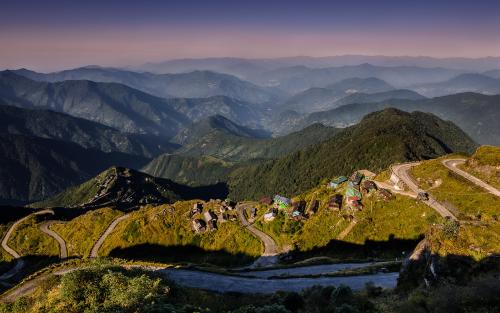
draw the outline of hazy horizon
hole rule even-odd
[[[341,1],[266,1],[241,2],[220,0],[214,1],[144,1],[140,3],[133,1],[105,1],[68,2],[63,0],[33,1],[28,0],[2,4],[0,15],[0,68],[27,68],[43,71],[48,71],[94,64],[118,67],[183,58],[227,57],[260,58],[292,57],[303,55],[318,57],[346,55],[425,56],[441,58],[454,57],[478,58],[488,56],[500,56],[500,40],[498,33],[500,26],[500,5],[498,1],[484,0],[467,3],[448,0],[415,2],[390,0],[374,2],[365,0]]]

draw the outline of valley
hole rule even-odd
[[[465,309],[452,312],[494,312],[497,304],[499,262],[500,155],[498,119],[500,115],[498,77],[487,59],[480,64],[470,60],[461,67],[409,65],[400,60],[412,60],[417,64],[457,64],[455,60],[398,59],[354,56],[347,58],[292,58],[261,60],[230,58],[187,59],[144,65],[142,69],[87,66],[44,73],[27,69],[0,70],[0,312],[214,312],[263,313],[442,312],[444,298]],[[373,60],[375,64],[357,62],[362,59]]]

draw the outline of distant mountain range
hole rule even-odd
[[[500,95],[493,96],[471,93],[458,94],[428,99],[413,100],[395,99],[388,100],[377,103],[357,103],[345,105],[329,111],[317,112],[304,116],[288,114],[288,121],[283,121],[283,125],[291,125],[294,129],[301,128],[314,123],[321,123],[332,126],[341,127],[359,122],[366,114],[386,108],[391,107],[396,108],[410,112],[417,111],[433,113],[443,119],[451,121],[461,128],[472,138],[478,143],[485,144],[500,145],[500,105]]]
[[[15,71],[15,73],[37,81],[58,82],[68,80],[88,80],[96,82],[120,83],[141,91],[160,97],[167,98],[203,98],[222,95],[243,101],[258,104],[275,102],[285,95],[281,92],[271,88],[262,87],[240,79],[234,76],[210,71],[205,71],[195,70],[189,73],[167,74],[162,75],[145,72],[134,72],[112,68],[92,67],[79,68],[46,74],[34,72],[24,69]]]
[[[176,59],[162,62],[148,63],[141,66],[133,67],[134,70],[147,71],[158,73],[177,73],[190,72],[196,70],[207,70],[231,74],[246,79],[264,72],[282,67],[289,67],[302,65],[312,68],[317,68],[347,66],[369,63],[378,66],[405,66],[409,65],[419,67],[434,68],[438,67],[454,69],[466,72],[481,72],[493,69],[500,69],[500,57],[472,58],[443,58],[400,56],[378,56],[356,55],[343,55],[341,56],[317,57],[310,57],[306,56],[260,59],[232,58],[228,57],[224,58]]]
[[[332,137],[338,130],[334,128],[324,126],[320,124],[312,125],[297,132],[291,133],[285,136],[273,138],[262,138],[261,134],[249,129],[244,128],[221,116],[214,116],[208,118],[193,125],[183,136],[183,140],[179,142],[184,146],[176,152],[178,154],[192,156],[201,156],[208,155],[228,161],[242,161],[256,159],[267,159],[280,157],[311,145],[319,143]]]
[[[421,94],[428,97],[434,97],[454,94],[466,92],[474,92],[489,95],[500,94],[500,78],[495,79],[489,76],[478,74],[462,74],[444,82],[419,85],[411,88]]]
[[[163,99],[117,83],[99,83],[88,81],[67,81],[52,83],[35,81],[16,74],[11,71],[0,72],[0,99],[7,104],[25,108],[49,109],[96,122],[112,127],[124,132],[132,133],[161,135],[167,137],[174,136],[181,129],[200,119],[216,114],[222,114],[244,125],[259,126],[262,112],[248,103],[222,96],[218,96],[206,98],[181,98]]]
[[[360,123],[345,129],[325,142],[291,154],[279,159],[238,168],[232,172],[229,179],[230,197],[236,199],[257,199],[263,196],[269,196],[277,193],[289,196],[303,192],[315,186],[326,177],[332,177],[336,175],[347,175],[358,169],[368,169],[374,171],[378,171],[394,163],[432,158],[452,152],[466,152],[471,153],[477,145],[461,130],[451,122],[446,122],[431,114],[416,112],[411,114],[394,109],[388,109],[370,114],[362,119]]]
[[[483,75],[485,75],[493,78],[500,79],[500,69],[495,69],[497,70],[490,70],[483,73]]]
[[[407,88],[414,85],[428,83],[435,83],[445,81],[463,73],[463,71],[443,68],[425,68],[409,66],[385,67],[366,64],[347,66],[323,68],[310,68],[303,66],[299,66],[277,69],[264,73],[260,76],[252,78],[252,81],[264,86],[272,86],[290,93],[297,93],[308,89],[312,87],[326,87],[346,79],[353,78],[378,78],[397,88]]]
[[[358,78],[351,78],[320,88],[316,87],[310,88],[287,99],[285,103],[279,108],[287,110],[294,110],[300,112],[312,112],[325,110],[334,108],[338,106],[337,103],[346,97],[359,93],[373,93],[386,92],[394,89],[394,88],[382,80],[375,78],[368,78],[364,79]]]
[[[163,99],[142,92],[120,84],[112,83],[99,83],[88,81],[68,81],[52,83],[34,81],[9,71],[0,72],[0,96],[6,103],[27,108],[37,108],[53,110],[100,123],[117,129],[124,132],[162,134],[166,136],[173,135],[184,125],[189,123],[189,119],[178,112]]]
[[[425,99],[425,97],[411,90],[403,89],[396,89],[390,91],[371,93],[365,93],[361,92],[352,94],[336,101],[335,104],[338,107],[349,104],[356,103],[371,103],[385,101],[393,99],[399,99],[416,100]]]
[[[75,143],[84,148],[90,148],[100,150],[104,152],[119,152],[148,157],[153,157],[162,153],[171,152],[177,148],[177,146],[168,142],[166,138],[149,135],[143,135],[123,133],[115,129],[98,123],[56,112],[48,110],[43,110],[25,109],[6,105],[2,105],[2,100],[0,100],[0,133],[37,137]]]

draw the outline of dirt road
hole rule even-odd
[[[500,197],[500,190],[497,189],[474,176],[458,168],[457,166],[465,163],[466,159],[447,159],[442,161],[442,164],[450,170],[468,180],[474,184],[486,190],[490,193],[496,196]]]
[[[417,183],[413,179],[409,171],[411,168],[419,164],[419,162],[414,163],[407,163],[395,165],[391,167],[393,173],[407,185],[411,191],[417,194],[424,191],[418,187]],[[442,216],[446,218],[450,218],[454,220],[459,220],[455,216],[440,203],[430,196],[428,200],[423,202],[432,208]]]
[[[98,257],[98,252],[105,240],[118,224],[122,221],[126,219],[130,216],[130,214],[126,214],[120,217],[119,217],[112,222],[100,237],[95,243],[90,253],[90,258],[94,258]]]
[[[49,209],[45,210],[42,210],[26,216],[20,219],[13,224],[9,229],[5,235],[1,243],[2,248],[8,253],[16,259],[20,258],[20,255],[14,250],[8,246],[8,242],[13,232],[19,224],[23,222],[29,218],[33,215],[51,214],[54,215],[54,211]]]
[[[250,267],[261,267],[270,266],[275,264],[279,262],[278,255],[279,250],[273,238],[268,235],[255,227],[249,223],[245,216],[244,211],[247,209],[249,209],[254,205],[246,203],[242,203],[237,205],[236,209],[243,227],[244,227],[255,236],[263,243],[264,247],[264,252],[262,256],[253,263]]]
[[[58,242],[60,249],[60,259],[64,259],[68,257],[68,252],[65,240],[57,233],[50,229],[50,226],[54,224],[61,223],[65,223],[62,221],[58,221],[52,220],[43,223],[39,226],[40,230],[49,236],[53,238]]]
[[[390,190],[392,193],[396,193],[399,194],[413,198],[417,198],[417,194],[415,192],[411,191],[398,190],[392,185],[388,183],[384,182],[374,181],[377,186],[379,189],[382,188]]]
[[[357,220],[353,219],[348,226],[337,236],[337,240],[343,240],[351,231],[357,223]]]
[[[6,272],[0,276],[0,280],[7,280],[11,278],[19,272],[23,268],[25,264],[24,260],[20,259],[21,257],[17,252],[8,246],[8,242],[12,234],[18,225],[23,222],[29,218],[33,215],[51,214],[54,215],[54,211],[49,209],[39,211],[24,217],[15,222],[9,229],[2,240],[1,245],[3,249],[15,259],[17,260],[13,268]]]

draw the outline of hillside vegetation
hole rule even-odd
[[[338,211],[334,211],[328,207],[328,202],[334,194],[345,194],[345,184],[335,189],[328,187],[323,182],[321,185],[293,198],[294,201],[305,201],[307,206],[314,200],[319,201],[318,211],[302,221],[295,221],[289,217],[285,211],[281,211],[273,221],[267,222],[263,221],[262,216],[268,209],[264,204],[259,207],[257,220],[255,226],[271,235],[284,250],[293,249],[293,253],[305,253],[311,256],[319,255],[332,257],[338,259],[372,257],[391,257],[396,256],[406,249],[412,249],[414,244],[427,232],[432,224],[441,222],[441,218],[430,208],[424,204],[413,199],[402,195],[395,195],[394,199],[386,200],[379,199],[374,191],[364,195],[362,202],[364,207],[361,211],[352,211],[346,207]],[[362,247],[369,241],[386,244],[385,251],[381,249],[377,250],[372,247],[355,250],[355,246]],[[354,219],[355,223],[350,232],[346,233],[344,238],[339,239],[339,235],[352,224]],[[406,245],[398,246],[398,241],[407,241]],[[347,249],[351,245],[352,250]],[[352,215],[352,219],[348,215]]]
[[[95,208],[107,206],[115,206],[121,209],[131,209],[140,205],[151,203],[172,203],[181,199],[206,198],[212,196],[221,196],[217,192],[217,190],[210,187],[190,187],[176,183],[167,179],[157,178],[131,169],[119,167],[112,167],[80,185],[74,186],[52,198],[29,205],[37,208],[46,207],[80,207]]]
[[[295,129],[300,128],[313,123],[321,123],[335,127],[357,123],[367,114],[386,108],[395,108],[409,112],[418,111],[432,113],[445,120],[451,121],[468,134],[472,139],[481,144],[500,145],[500,127],[498,121],[500,118],[500,110],[498,104],[500,97],[499,95],[486,95],[468,92],[429,99],[412,100],[396,99],[391,99],[377,103],[354,103],[342,106],[332,110],[313,113],[305,117],[290,116],[288,123],[281,125],[281,128]]]
[[[466,162],[461,168],[489,184],[500,190],[500,147],[494,146],[480,146],[476,151]]]
[[[167,142],[166,138],[150,135],[138,135],[123,133],[115,129],[95,122],[48,110],[24,109],[12,106],[4,105],[0,98],[0,133],[38,137],[58,140],[75,143],[84,148],[91,148],[107,152],[119,152],[148,157],[153,157],[163,152],[170,152],[174,150],[176,146]]]
[[[164,154],[159,156],[143,167],[142,171],[156,177],[170,179],[179,183],[186,184],[192,186],[202,186],[211,185],[227,181],[227,177],[231,171],[235,167],[234,163],[225,161],[211,156],[206,156],[194,157],[172,154]]]
[[[37,216],[32,216],[18,225],[15,232],[12,235],[9,240],[8,245],[22,256],[59,256],[59,244],[51,237],[42,232],[39,228],[40,223],[37,218]]]
[[[112,221],[122,215],[122,212],[108,208],[101,208],[79,216],[63,224],[55,224],[51,226],[51,229],[58,233],[66,242],[69,257],[88,257],[93,246]]]
[[[234,162],[255,159],[272,159],[284,156],[288,154],[315,144],[321,143],[331,137],[340,130],[318,124],[312,125],[300,131],[289,134],[285,136],[273,138],[262,138],[254,131],[244,128],[221,116],[212,116],[193,125],[186,133],[182,132],[182,141],[183,147],[175,152],[178,154],[193,156],[198,156],[209,155],[216,158]]]
[[[441,162],[444,158],[425,161],[421,164],[412,168],[411,173],[415,178],[421,188],[428,191],[431,194],[439,201],[443,203],[450,211],[460,219],[470,220],[487,221],[496,220],[499,214],[498,209],[500,206],[500,199],[462,177],[448,170]]]
[[[79,184],[97,174],[112,165],[132,167],[139,167],[148,162],[145,158],[117,152],[107,153],[93,149],[85,149],[74,143],[28,136],[8,134],[0,134],[0,171],[2,179],[0,186],[0,203],[19,203],[23,204],[51,197],[72,185]]]
[[[198,234],[194,231],[191,224],[190,213],[194,203],[199,201],[180,201],[172,205],[148,206],[132,213],[129,218],[118,224],[114,231],[107,239],[101,249],[100,255],[111,255],[123,257],[175,261],[192,261],[200,263],[204,262],[234,266],[247,263],[261,254],[262,250],[261,243],[241,226],[239,220],[230,220],[223,222],[218,221],[218,229]],[[205,210],[209,208],[218,213],[219,204],[213,202],[204,204]]]
[[[442,165],[441,159],[426,161],[412,169],[411,173],[415,177],[421,188],[426,190],[442,203],[463,222],[455,223],[451,221],[433,227],[426,237],[430,245],[431,251],[444,257],[450,255],[470,257],[474,260],[478,261],[500,253],[500,223],[498,219],[500,199],[452,172]],[[495,176],[485,175],[500,164],[500,158],[498,152],[498,147],[482,146],[467,160],[463,168],[481,179],[487,179],[490,183],[495,182]],[[453,155],[448,158],[458,157]]]
[[[288,195],[298,194],[314,187],[325,177],[351,174],[355,169],[364,168],[374,171],[378,171],[385,168],[394,163],[432,158],[452,152],[472,152],[476,145],[467,135],[452,123],[441,120],[433,115],[417,112],[411,114],[393,109],[386,110],[367,115],[361,122],[340,132],[325,142],[289,155],[280,159],[254,165],[239,168],[232,172],[229,180],[230,194],[231,198],[240,199],[257,199],[264,196],[278,193]]]

